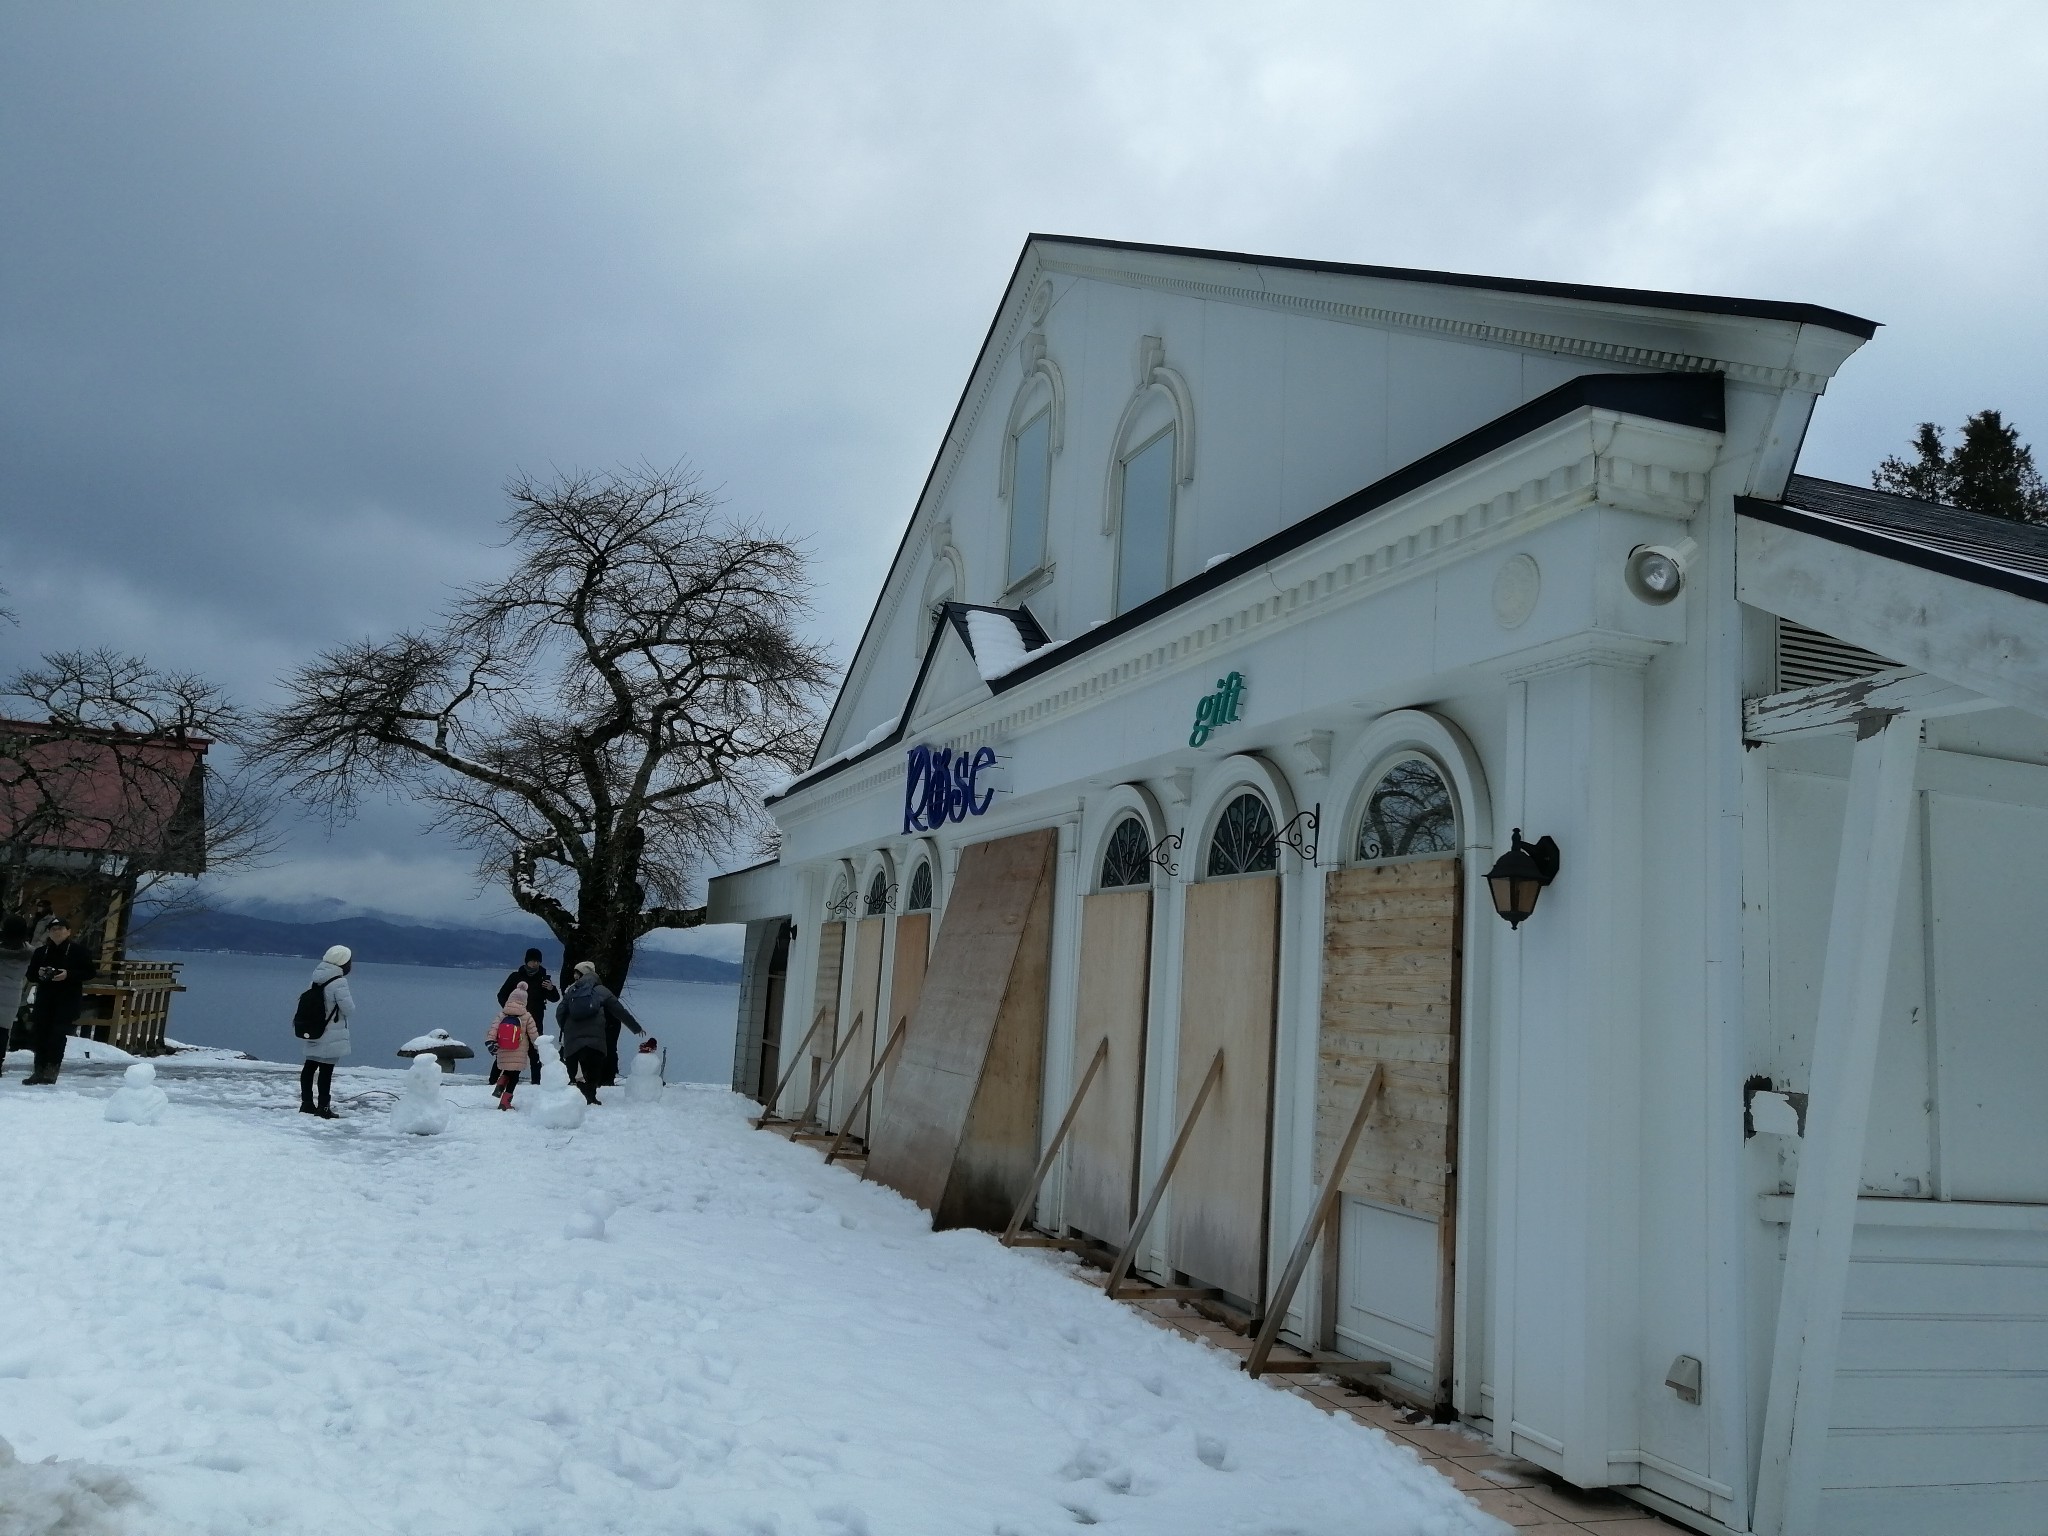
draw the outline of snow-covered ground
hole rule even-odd
[[[721,1090],[670,1087],[655,1105],[606,1104],[573,1133],[543,1130],[526,1086],[513,1113],[499,1113],[481,1085],[448,1088],[455,1112],[444,1136],[400,1136],[386,1122],[402,1073],[344,1067],[335,1081],[339,1122],[298,1115],[291,1069],[171,1058],[159,1064],[172,1107],[154,1126],[107,1123],[102,1102],[120,1082],[120,1065],[73,1064],[53,1091],[0,1079],[0,1161],[9,1193],[0,1270],[0,1438],[0,1532],[400,1533],[508,1536],[1049,1536],[1085,1525],[1174,1536],[1502,1533],[1403,1446],[1245,1377],[1223,1356],[1106,1301],[1045,1256],[1006,1251],[981,1233],[934,1233],[909,1203],[744,1122],[742,1102]],[[566,1236],[613,1201],[601,1239]]]

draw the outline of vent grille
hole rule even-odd
[[[1899,665],[1877,654],[1780,617],[1777,624],[1777,692],[1865,676]]]

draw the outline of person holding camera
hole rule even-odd
[[[498,989],[497,1000],[501,1007],[506,1004],[516,987],[526,986],[526,1008],[533,1021],[536,1037],[545,1025],[547,1003],[560,999],[560,993],[553,978],[545,967],[542,950],[530,947],[521,966],[510,973]],[[531,1053],[532,1082],[537,1086],[541,1079],[541,1061],[538,1051]]]
[[[51,1085],[56,1082],[64,1059],[66,1035],[83,1010],[83,986],[97,975],[97,964],[85,947],[72,938],[68,922],[60,915],[51,916],[44,938],[31,955],[28,975],[36,990],[30,1013],[30,1031],[34,1060],[32,1074],[24,1080],[25,1085]]]

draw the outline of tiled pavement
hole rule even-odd
[[[1399,1407],[1351,1391],[1327,1378],[1280,1375],[1261,1377],[1280,1390],[1292,1391],[1329,1412],[1345,1414],[1411,1445],[1427,1465],[1448,1479],[1481,1507],[1515,1528],[1518,1536],[1564,1536],[1584,1532],[1594,1536],[1675,1536],[1685,1529],[1612,1492],[1578,1489],[1527,1463],[1498,1455],[1489,1444],[1458,1426],[1410,1422],[1410,1415]],[[1243,1357],[1249,1350],[1251,1340],[1177,1302],[1133,1300],[1131,1304],[1161,1325]],[[1300,1356],[1282,1346],[1275,1354]]]

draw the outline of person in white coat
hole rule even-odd
[[[350,1054],[349,1022],[353,1012],[353,1002],[347,978],[352,968],[352,951],[345,945],[330,947],[312,973],[309,986],[321,986],[326,998],[326,1026],[318,1038],[303,1040],[304,1058],[300,1079],[301,1097],[300,1112],[328,1119],[338,1118],[331,1106],[331,1087],[335,1065]]]

